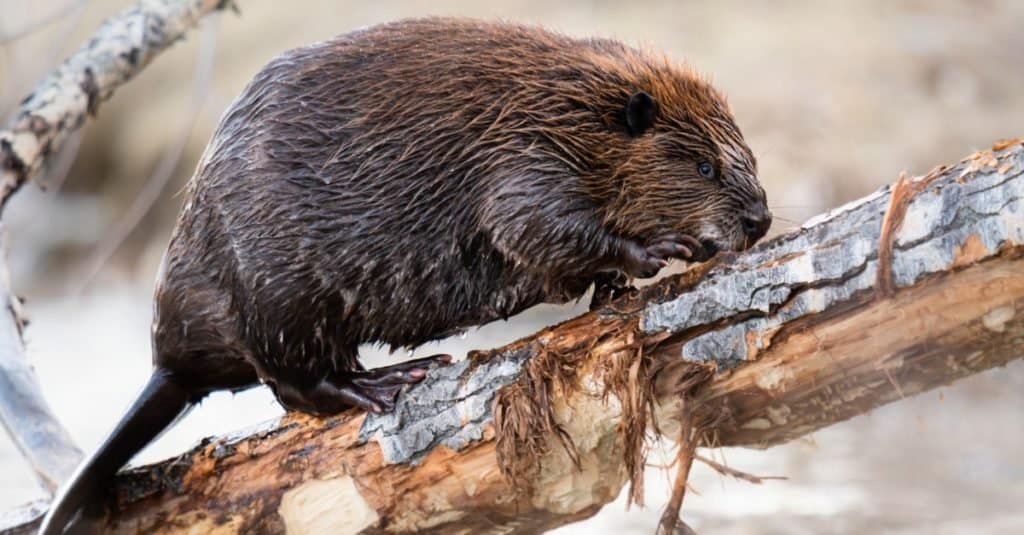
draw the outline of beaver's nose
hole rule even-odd
[[[762,206],[759,206],[742,215],[740,219],[742,229],[748,238],[750,245],[754,243],[765,235],[771,226],[772,220],[772,216],[768,209]]]

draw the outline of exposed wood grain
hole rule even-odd
[[[1024,144],[1016,139],[909,182],[913,192],[904,205],[900,224],[882,233],[890,201],[888,188],[810,221],[800,229],[738,255],[725,256],[503,348],[472,354],[468,360],[433,370],[425,381],[404,393],[394,414],[369,416],[353,411],[325,421],[293,414],[260,430],[212,439],[174,459],[121,473],[107,533],[371,533],[419,531],[531,533],[586,518],[612,500],[629,480],[628,459],[647,420],[642,416],[646,390],[658,398],[658,431],[677,437],[682,399],[710,423],[706,435],[713,444],[763,447],[781,443],[887,403],[1024,356]],[[498,453],[515,461],[518,452],[532,452],[517,480],[504,477]],[[892,239],[886,272],[891,289],[878,291],[880,238]],[[551,435],[534,435],[545,407],[571,449]],[[707,381],[694,385],[695,370],[705,370]],[[496,404],[504,421],[495,426]]]

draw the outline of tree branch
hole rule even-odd
[[[25,182],[38,176],[49,155],[56,153],[70,135],[84,124],[87,117],[95,115],[100,103],[110,98],[114,91],[143,70],[155,56],[179,40],[207,14],[232,5],[231,0],[146,0],[107,20],[94,36],[45,79],[21,104],[18,114],[0,134],[0,210],[4,207],[9,199]]]
[[[23,101],[17,114],[0,134],[0,211],[4,208],[9,198],[27,181],[37,177],[50,158],[116,89],[139,73],[156,55],[177,41],[205,15],[231,5],[230,0],[147,0],[107,20],[91,39],[52,73]],[[53,414],[41,394],[35,374],[25,358],[21,330],[23,324],[18,301],[11,293],[5,259],[0,256],[0,377],[0,419],[22,453],[29,461],[44,488],[52,492],[58,483],[70,476],[82,456]],[[5,253],[5,239],[0,235],[0,253]]]
[[[433,370],[425,381],[406,392],[391,415],[367,415],[353,411],[323,420],[292,413],[258,430],[208,440],[177,458],[121,473],[108,533],[186,533],[364,533],[439,530],[534,532],[586,518],[616,497],[643,456],[643,435],[656,411],[657,432],[678,438],[682,411],[699,419],[706,446],[779,444],[884,404],[1021,357],[1024,352],[1024,179],[1024,143],[1016,139],[842,207],[742,254],[723,256],[597,310],[496,350],[472,353],[467,360]]]
[[[82,452],[75,446],[73,441],[53,415],[40,390],[36,376],[25,356],[22,334],[25,321],[21,312],[20,301],[11,294],[6,261],[6,234],[0,226],[0,420],[22,454],[29,462],[41,486],[52,493],[60,483],[74,471],[82,456]]]

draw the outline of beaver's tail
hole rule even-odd
[[[63,485],[52,503],[39,531],[39,535],[60,535],[84,507],[95,504],[105,496],[118,470],[189,408],[194,400],[192,393],[175,382],[169,373],[158,368],[154,370],[146,385],[114,429],[96,451],[82,463],[71,479]]]

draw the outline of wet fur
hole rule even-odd
[[[618,239],[645,240],[672,229],[709,237],[726,249],[743,247],[734,214],[765,197],[754,177],[754,161],[719,92],[688,69],[610,40],[580,40],[525,26],[427,18],[378,26],[286,53],[266,65],[227,112],[189,186],[187,200],[167,254],[164,274],[157,291],[156,364],[175,370],[203,370],[189,381],[215,388],[247,386],[256,379],[307,385],[334,371],[357,368],[357,345],[370,342],[409,347],[516,313],[540,302],[562,302],[582,295],[598,272],[615,268]],[[623,106],[636,91],[647,91],[658,104],[658,119],[651,131],[633,139],[626,130]],[[717,182],[698,176],[694,161],[708,159],[726,171]],[[221,366],[224,360],[245,364]]]

